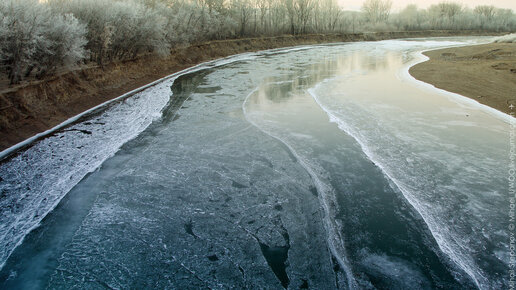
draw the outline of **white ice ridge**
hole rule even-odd
[[[0,160],[2,160],[8,156],[23,148],[64,128],[75,123],[82,118],[90,115],[93,113],[104,110],[109,106],[115,103],[123,100],[145,90],[146,89],[168,80],[173,81],[182,75],[195,72],[209,68],[218,67],[240,61],[251,60],[262,55],[268,55],[309,49],[315,47],[314,45],[306,45],[302,46],[299,46],[266,50],[249,53],[243,53],[230,56],[202,63],[164,77],[141,87],[135,89],[113,99],[109,100],[83,112],[66,120],[52,128],[37,134],[6,149],[0,152]]]
[[[424,208],[403,182],[393,176],[389,169],[381,161],[371,149],[367,145],[360,133],[353,129],[347,124],[336,116],[333,112],[321,103],[315,91],[321,85],[325,82],[331,80],[329,79],[316,85],[315,87],[308,89],[308,93],[312,96],[315,101],[328,116],[330,121],[336,123],[339,129],[355,139],[368,159],[376,165],[382,172],[401,192],[405,198],[418,213],[426,224],[442,252],[446,255],[474,281],[477,286],[481,289],[487,280],[475,266],[473,259],[465,253],[451,244],[446,238],[446,234],[441,233],[441,228],[432,215],[424,211]]]
[[[239,54],[203,63],[170,75],[113,99],[69,119],[53,128],[28,139],[0,152],[0,160],[13,154],[13,158],[0,164],[0,193],[5,196],[0,199],[0,270],[4,267],[7,260],[12,253],[23,241],[27,234],[40,225],[41,221],[55,208],[68,192],[88,174],[94,171],[118,151],[128,141],[135,138],[153,122],[161,118],[161,112],[168,102],[172,93],[170,89],[175,79],[182,75],[241,61],[251,60],[260,56],[309,49],[314,46],[301,46],[250,53]]]
[[[246,105],[250,97],[257,92],[259,88],[258,87],[249,93],[242,104],[242,108],[244,116],[247,121],[265,134],[277,140],[286,146],[296,158],[299,163],[307,172],[311,177],[319,194],[318,195],[319,201],[324,211],[324,222],[326,231],[328,234],[328,245],[330,250],[342,269],[344,269],[348,284],[348,289],[357,289],[358,285],[355,279],[349,262],[347,256],[344,242],[344,238],[339,230],[339,226],[336,218],[335,217],[336,215],[331,204],[336,204],[335,196],[331,194],[333,190],[331,187],[322,182],[315,172],[301,156],[285,141],[278,136],[266,131],[253,121],[250,119],[246,109]]]

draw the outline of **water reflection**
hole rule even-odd
[[[311,64],[301,67],[297,70],[293,70],[291,74],[279,77],[271,77],[265,78],[263,83],[259,88],[259,94],[272,102],[283,102],[291,98],[300,90],[304,90],[313,86],[329,78],[341,77],[344,76],[349,77],[353,75],[370,74],[374,73],[381,74],[392,73],[392,70],[400,67],[403,61],[401,52],[386,52],[377,55],[373,55],[369,52],[363,51],[354,51],[354,52],[346,54],[324,58],[316,63]],[[376,85],[397,85],[390,82],[383,82]]]
[[[249,117],[263,129],[292,147],[330,189],[327,196],[337,196],[335,216],[329,217],[341,219],[342,228],[355,273],[363,283],[383,287],[460,287],[499,288],[506,284],[507,262],[507,220],[504,212],[497,210],[506,206],[507,198],[503,185],[507,169],[504,162],[507,151],[508,124],[478,107],[448,96],[421,89],[399,78],[402,68],[409,60],[408,51],[378,47],[334,55],[312,63],[291,76],[292,82],[286,84],[276,78],[260,86],[247,102]],[[380,174],[360,163],[362,152],[382,170]],[[390,272],[389,267],[394,267],[415,279],[411,281],[393,278],[400,272]],[[337,138],[338,134],[349,134],[358,144],[343,137]],[[393,199],[407,200],[407,204],[392,204]],[[338,128],[328,123],[328,115]],[[423,220],[413,221],[415,216],[421,216]],[[361,175],[367,176],[366,180],[359,179]],[[326,112],[321,117],[320,108]],[[387,177],[388,182],[382,181],[382,177]]]
[[[403,54],[394,52],[376,55],[365,52],[355,52],[347,55],[329,56],[317,63],[313,63],[285,78],[269,78],[250,96],[245,104],[247,116],[266,132],[286,143],[304,163],[308,170],[316,173],[316,183],[325,184],[319,188],[320,198],[329,205],[326,215],[328,223],[345,242],[345,249],[336,250],[336,254],[347,257],[358,287],[401,288],[409,289],[434,288],[463,288],[474,287],[467,274],[452,264],[441,254],[424,221],[416,218],[418,213],[405,202],[402,195],[367,157],[355,140],[341,131],[333,124],[328,122],[328,117],[307,91],[320,83],[342,78],[350,82],[365,75],[376,74],[382,79],[385,73],[400,68]],[[391,87],[397,85],[390,82]]]
[[[504,199],[502,162],[505,154],[506,126],[475,108],[459,105],[442,96],[424,92],[398,78],[397,74],[413,50],[447,45],[439,42],[390,41],[321,47],[264,56],[179,77],[172,87],[173,96],[165,107],[162,116],[70,191],[66,198],[16,250],[0,273],[0,288],[245,288],[357,288],[426,289],[501,288],[507,284],[502,276],[505,271],[503,213],[498,213]],[[461,243],[465,247],[456,251],[452,242]],[[462,265],[457,257],[467,259],[469,268]],[[478,273],[490,281],[478,279]],[[152,101],[139,102],[137,107]]]

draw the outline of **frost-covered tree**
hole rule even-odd
[[[317,5],[316,1],[312,0],[286,0],[282,3],[284,3],[287,17],[288,21],[289,32],[292,34],[303,34],[313,32],[313,28],[311,24],[315,24],[314,18],[316,17]]]
[[[516,28],[516,16],[511,9],[496,9],[495,12],[495,16],[494,20],[496,24],[495,25],[494,29],[498,30],[499,31],[514,31]]]
[[[109,60],[126,59],[133,59],[138,55],[144,53],[156,53],[160,55],[168,55],[170,48],[170,44],[165,40],[164,27],[166,22],[164,18],[155,10],[136,2],[129,1],[125,2],[115,2],[111,8],[113,14],[110,18],[110,23],[113,28],[113,32],[110,37],[111,43],[108,47],[107,55]]]
[[[251,5],[250,1],[244,0],[230,0],[230,8],[233,13],[234,17],[239,24],[239,35],[243,37],[246,36],[248,26],[250,26],[251,18],[253,12],[253,8]]]
[[[0,12],[2,20],[0,31],[0,59],[6,68],[11,83],[16,83],[20,81],[23,73],[30,66],[34,65],[34,57],[37,50],[46,50],[50,43],[45,39],[43,26],[48,18],[48,10],[44,10],[45,6],[40,8],[36,0],[26,0],[24,1],[2,1],[0,4]]]
[[[489,21],[493,19],[495,15],[496,7],[495,7],[491,5],[481,5],[475,7],[474,10],[475,13]]]
[[[322,2],[323,6],[322,4],[320,12],[315,14],[321,14],[321,21],[323,22],[322,29],[326,32],[332,32],[336,30],[338,26],[339,21],[341,20],[342,14],[342,10],[340,9],[336,0],[326,0]]]
[[[43,76],[44,74],[53,72],[59,67],[63,67],[70,68],[75,65],[80,61],[87,57],[87,52],[85,48],[87,41],[85,37],[86,33],[86,26],[82,24],[71,14],[66,14],[62,15],[51,15],[51,22],[44,26],[44,34],[48,42],[46,46],[38,47],[35,53],[36,62],[29,69],[26,73],[28,75],[33,70],[37,71],[38,76]]]
[[[388,20],[391,10],[392,6],[392,2],[389,0],[366,0],[362,7],[362,12],[364,13],[367,20],[372,23],[375,24],[379,22],[385,22]]]
[[[470,9],[458,3],[442,2],[425,9],[419,9],[414,5],[409,5],[398,13],[391,15],[391,0],[366,0],[361,11],[343,11],[336,0],[44,0],[2,0],[0,4],[0,58],[1,72],[6,73],[14,84],[26,75],[40,76],[59,68],[73,65],[87,58],[102,65],[114,61],[132,59],[144,54],[166,55],[173,47],[211,40],[262,35],[267,36],[291,34],[407,30],[442,29],[466,30],[471,28],[492,31],[512,31],[516,29],[516,17],[512,10],[483,5]]]
[[[423,28],[423,24],[425,20],[425,15],[424,11],[420,11],[416,5],[412,4],[407,6],[394,17],[394,21],[399,30],[420,30]]]
[[[449,2],[441,2],[428,7],[429,15],[431,19],[433,28],[442,29],[455,29],[459,28],[457,25],[457,21],[460,15],[464,12],[464,8],[461,4],[457,3]]]
[[[310,30],[309,24],[311,19],[314,14],[316,3],[314,0],[296,0],[295,2],[294,0],[295,5],[294,7],[295,9],[297,18],[300,28],[299,32],[303,34],[306,33],[311,32]]]
[[[496,16],[497,12],[497,8],[493,6],[486,5],[482,5],[474,8],[474,12],[477,17],[479,24],[479,28],[482,29],[491,29],[495,28],[499,25],[497,22]]]
[[[91,53],[91,60],[101,64],[107,61],[130,59],[141,53],[152,53],[165,54],[169,52],[170,44],[166,40],[165,26],[167,22],[165,18],[160,15],[158,11],[137,1],[114,1],[92,0],[50,0],[50,4],[54,10],[72,14],[87,25],[87,47]]]
[[[72,66],[85,57],[86,53],[84,49],[85,40],[84,36],[86,31],[84,25],[80,24],[73,15],[55,15],[47,5],[40,3],[36,0],[5,0],[0,3],[0,60],[9,77],[11,83],[18,83],[22,78],[36,70],[40,76],[47,72],[55,70],[58,66]]]

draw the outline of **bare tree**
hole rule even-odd
[[[308,29],[308,24],[312,15],[313,10],[315,5],[313,0],[295,0],[294,3],[294,7],[295,11],[300,27],[300,32],[303,33],[307,33]]]
[[[365,15],[366,19],[370,22],[374,24],[380,22],[385,22],[388,20],[391,10],[392,6],[392,2],[389,0],[366,0],[362,7],[362,11]]]
[[[429,7],[429,12],[433,21],[435,28],[446,29],[457,29],[458,27],[456,26],[457,18],[464,12],[464,8],[461,4],[450,2],[443,2],[436,4]]]
[[[412,4],[407,6],[397,15],[396,21],[395,19],[397,25],[399,29],[408,30],[414,30],[421,29],[421,19],[420,14],[416,5]]]
[[[336,0],[325,0],[322,7],[320,12],[315,14],[322,14],[321,17],[324,22],[323,29],[326,31],[332,32],[336,30],[337,24],[339,21],[342,15],[342,11],[339,7]]]
[[[231,4],[230,9],[235,12],[234,13],[235,16],[238,21],[240,29],[239,30],[239,35],[243,37],[244,36],[246,35],[247,30],[246,30],[248,25],[249,25],[250,20],[253,10],[249,2],[250,1],[242,0],[231,0]]]

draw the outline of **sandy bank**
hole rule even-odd
[[[468,32],[438,31],[429,31],[415,32],[395,32],[319,35],[283,36],[275,37],[214,41],[198,44],[172,50],[169,57],[162,59],[151,56],[144,56],[136,60],[110,64],[102,68],[95,66],[89,66],[42,80],[29,82],[13,87],[7,87],[4,82],[0,82],[0,151],[36,134],[51,128],[67,119],[115,97],[170,74],[202,62],[209,60],[245,52],[300,45],[337,42],[367,41],[414,37],[433,37],[467,35],[480,35],[484,33]]]
[[[511,108],[511,104],[516,106],[516,43],[493,43],[489,44],[435,50],[424,53],[430,60],[417,65],[410,69],[410,74],[417,79],[433,85],[439,88],[465,96],[503,112],[507,113],[516,112],[516,107]]]

